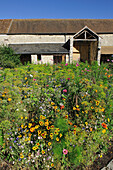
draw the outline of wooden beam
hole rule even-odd
[[[97,41],[97,39],[73,39],[73,41]]]

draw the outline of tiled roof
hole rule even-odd
[[[59,54],[68,54],[69,52],[64,46],[64,44],[60,43],[40,43],[42,44],[38,43],[40,44],[10,44],[9,47],[13,48],[13,49],[16,53],[17,54],[52,54],[50,53],[54,54],[56,53]]]
[[[4,20],[0,20],[0,33],[17,34],[61,34],[59,33],[64,34],[70,33],[68,34],[74,34],[86,26],[93,30],[94,32],[99,33],[113,33],[113,19],[11,19],[2,19]]]

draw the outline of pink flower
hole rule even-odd
[[[63,154],[65,154],[65,156],[68,152],[68,150],[64,149],[63,150]]]
[[[65,89],[62,91],[66,93],[68,91]]]
[[[69,80],[70,80],[70,78],[66,78]]]
[[[108,58],[107,61],[110,61]]]
[[[76,64],[76,67],[80,66],[77,62]]]
[[[113,62],[113,60],[110,61]]]
[[[36,79],[33,79],[33,81],[36,81]]]
[[[64,65],[67,66],[69,64],[67,63]]]

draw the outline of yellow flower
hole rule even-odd
[[[79,106],[80,105],[76,105],[77,109]]]
[[[42,150],[42,154],[46,153],[44,152],[46,151]]]
[[[21,153],[20,158],[24,158],[24,154],[23,156]]]
[[[51,144],[51,142],[48,142],[49,147]]]
[[[26,94],[24,97],[27,98]]]
[[[43,116],[42,119],[45,119],[47,117]]]
[[[39,131],[38,129],[38,135],[42,134],[41,133],[40,129]]]
[[[49,124],[50,123],[46,121],[45,124],[45,126],[48,126]]]
[[[11,101],[13,99],[9,98],[8,97],[8,101]]]
[[[94,91],[97,93],[97,90]]]
[[[22,129],[24,126],[25,125],[21,125]]]
[[[28,126],[28,128],[31,128],[32,124],[33,123],[29,123]]]
[[[91,109],[94,109],[93,105],[92,107],[91,105]]]
[[[44,118],[43,117],[43,115],[40,115],[40,119]]]
[[[102,133],[106,133],[106,130],[104,129],[103,128]]]
[[[55,166],[53,165],[55,164],[51,163],[51,167]]]
[[[36,150],[36,147],[35,146],[31,149]]]
[[[56,141],[59,141],[59,138],[57,136]]]
[[[102,156],[103,155],[100,155],[100,159]]]
[[[2,97],[5,97],[5,94],[3,94]]]
[[[25,80],[27,80],[27,77],[25,77]]]
[[[23,119],[23,116],[20,118]]]
[[[32,134],[30,133],[28,135],[30,138]]]
[[[21,135],[17,136],[20,138],[23,136]]]
[[[51,105],[54,105],[56,103],[52,102],[51,101]]]
[[[43,126],[44,124],[44,122],[40,121],[39,122],[40,126]]]
[[[86,123],[85,121],[86,127],[88,125],[87,121]]]
[[[28,155],[30,158],[31,154],[31,153],[29,153]]]
[[[77,117],[80,117],[78,116],[80,115],[76,114]]]
[[[62,134],[60,132],[60,137],[62,137]]]
[[[29,131],[34,132],[35,130],[35,128],[33,127],[29,129],[31,130]]]
[[[100,102],[98,101],[96,101],[96,105],[98,106]]]
[[[108,122],[110,122],[110,119],[108,117]]]
[[[76,107],[73,107],[73,110],[76,110]]]
[[[35,129],[38,129],[39,127],[39,125],[37,125],[36,124]]]

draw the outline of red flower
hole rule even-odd
[[[104,127],[102,128],[105,128],[106,130],[107,126],[105,123],[100,124]]]
[[[64,107],[64,105],[62,105],[61,104],[60,109],[63,109]]]

